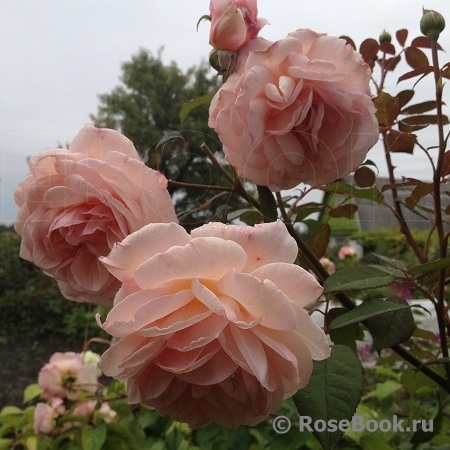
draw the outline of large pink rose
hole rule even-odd
[[[84,364],[81,354],[70,352],[63,353],[58,352],[52,355],[48,363],[43,366],[40,371],[38,377],[38,385],[42,388],[45,399],[51,399],[57,397],[73,400],[78,398],[81,391],[95,393],[98,388],[98,375],[97,367],[93,365]]]
[[[257,36],[260,30],[268,21],[257,17],[258,13],[256,0],[210,0],[210,6],[211,24],[209,42],[214,48],[221,50],[237,51],[249,41]]]
[[[102,261],[123,284],[115,300],[115,305],[101,326],[106,332],[120,339],[103,354],[99,366],[105,374],[127,381],[129,401],[156,409],[159,413],[198,427],[214,422],[226,427],[256,424],[278,410],[282,401],[307,384],[312,370],[312,360],[320,360],[329,356],[329,347],[324,333],[311,319],[303,307],[321,295],[322,288],[311,274],[293,264],[298,252],[295,242],[281,222],[250,227],[210,223],[192,231],[190,235],[178,224],[151,224],[126,238]]]
[[[219,135],[226,157],[240,175],[259,185],[269,186],[274,191],[292,188],[301,183],[316,186],[333,181],[350,173],[363,162],[368,151],[378,140],[378,126],[369,90],[370,70],[356,51],[342,39],[317,33],[306,28],[292,33],[286,38],[273,43],[257,38],[251,41],[240,51],[236,69],[216,94],[211,104],[209,124]]]
[[[20,208],[15,223],[15,229],[22,237],[20,254],[22,258],[33,262],[47,274],[55,278],[64,296],[70,300],[93,302],[99,304],[110,304],[120,284],[98,260],[99,256],[106,256],[114,244],[146,224],[154,222],[169,222],[177,220],[171,200],[166,188],[167,182],[164,176],[147,167],[141,162],[131,141],[117,131],[86,126],[77,135],[68,149],[47,150],[29,160],[31,174],[16,188],[15,199]]]

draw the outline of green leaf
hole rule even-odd
[[[395,449],[386,441],[386,437],[374,434],[370,434],[368,435],[363,435],[360,440],[359,444],[362,446],[363,450],[370,450],[374,449],[379,450],[393,450]]]
[[[333,193],[347,195],[360,198],[364,198],[380,203],[384,200],[382,195],[378,188],[374,187],[366,189],[359,189],[342,181],[337,181],[321,187],[322,190]]]
[[[433,418],[425,421],[426,429],[430,428],[429,427],[429,423],[432,422],[433,426],[432,430],[428,431],[424,431],[423,429],[416,431],[411,439],[411,442],[416,449],[418,445],[422,443],[429,442],[435,436],[440,433],[442,426],[444,417],[442,403],[439,397],[438,399],[438,403],[436,412]]]
[[[401,305],[405,305],[409,308],[388,312],[368,319],[366,324],[373,337],[373,344],[378,353],[383,349],[399,344],[409,339],[414,332],[416,327],[414,318],[407,302],[402,299],[392,298],[388,301]]]
[[[81,436],[82,448],[85,450],[100,450],[106,440],[107,430],[106,426],[107,425],[103,424],[95,427],[91,426],[83,426]]]
[[[12,448],[11,445],[13,442],[13,440],[11,439],[4,438],[0,438],[0,450],[8,450]]]
[[[415,394],[419,389],[424,387],[437,388],[439,387],[437,383],[421,372],[413,368],[409,367],[402,372],[401,378],[401,382],[403,386],[408,392],[411,395]],[[438,368],[434,369],[439,372]]]
[[[387,274],[382,271],[369,266],[356,267],[346,268],[339,270],[325,280],[324,285],[324,293],[353,290],[367,289],[386,286],[393,282],[395,278],[392,274]]]
[[[336,345],[340,344],[345,345],[356,351],[356,339],[363,339],[363,333],[361,329],[357,323],[355,323],[339,329],[330,331],[330,338]],[[327,326],[337,317],[347,312],[346,308],[334,308],[329,310],[326,316]]]
[[[19,408],[15,406],[11,405],[10,405],[3,407],[0,413],[0,417],[2,417],[10,415],[19,415],[23,414],[23,411]]]
[[[277,220],[278,213],[277,210],[277,205],[272,191],[266,186],[259,186],[258,184],[257,188],[259,201],[261,206],[261,211],[264,217],[264,222],[268,223],[269,222],[273,222]]]
[[[247,209],[241,209],[229,212],[227,216],[227,223],[232,221],[238,219],[250,226],[257,224],[262,222],[263,218],[261,213],[254,209],[245,208]]]
[[[334,330],[356,323],[362,322],[370,318],[376,317],[389,312],[410,308],[409,304],[402,304],[380,299],[374,299],[372,300],[368,300],[362,303],[355,308],[338,317],[331,322],[329,329]]]
[[[450,357],[439,357],[441,358],[436,358],[422,363],[419,367],[418,369],[423,366],[425,365],[434,364],[445,364],[450,363]]]
[[[397,381],[393,380],[387,380],[381,383],[377,383],[375,388],[367,394],[363,396],[362,400],[364,401],[375,397],[378,401],[382,401],[390,397],[394,394],[400,389],[402,388],[402,384]]]
[[[200,106],[210,103],[214,95],[215,94],[207,94],[200,97],[191,100],[182,105],[181,110],[180,108],[179,117],[182,124],[186,118],[192,110]]]
[[[38,384],[32,384],[28,386],[27,386],[24,391],[24,396],[23,403],[26,403],[31,400],[41,395],[42,394],[42,390],[39,386]]]
[[[363,382],[362,368],[359,359],[353,351],[345,346],[336,345],[332,347],[330,357],[322,361],[314,361],[313,371],[307,386],[297,392],[294,397],[300,416],[311,418],[313,425],[316,420],[326,421],[334,420],[338,423],[343,420],[351,420],[361,397]],[[321,443],[325,449],[331,449],[341,438],[344,432],[339,430],[333,431],[325,430],[321,432],[314,429],[314,434]]]
[[[407,269],[407,267],[403,261],[392,258],[387,257],[383,255],[375,254],[377,253],[372,252],[371,254],[381,261],[393,267],[398,269],[404,273],[406,273]]]
[[[420,265],[410,269],[409,273],[414,276],[421,276],[430,272],[444,268],[448,268],[450,264],[450,255],[448,257]]]

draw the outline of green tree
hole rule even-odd
[[[193,99],[216,92],[219,86],[218,78],[210,73],[209,65],[204,64],[190,68],[184,72],[173,62],[168,65],[163,64],[160,51],[156,57],[146,50],[142,49],[129,60],[122,65],[121,84],[108,93],[99,95],[100,104],[96,115],[91,115],[91,119],[96,126],[116,129],[133,141],[140,155],[147,165],[162,172],[170,180],[169,187],[177,212],[181,214],[191,210],[189,215],[181,216],[180,222],[188,228],[196,226],[212,219],[218,206],[225,203],[235,208],[242,207],[242,201],[235,195],[225,194],[215,202],[218,191],[214,189],[186,188],[178,183],[194,183],[209,186],[231,186],[214,166],[201,148],[202,142],[215,149],[221,148],[214,131],[207,127],[208,104],[204,104],[191,111],[182,124],[178,115],[183,105]],[[174,131],[179,132],[184,139],[171,140],[164,145],[157,145],[165,135]]]

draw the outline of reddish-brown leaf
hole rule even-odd
[[[362,166],[356,170],[353,176],[356,183],[359,187],[364,188],[372,187],[374,185],[375,181],[375,174],[369,167],[365,166]]]
[[[423,115],[411,116],[401,120],[405,123],[409,125],[424,125],[437,124],[438,122],[438,116],[436,115],[429,115],[421,114]],[[443,124],[445,125],[449,123],[448,117],[444,115],[443,116]]]
[[[419,36],[415,38],[414,38],[412,42],[411,43],[411,47],[430,48],[431,48],[430,41],[427,37],[423,36]],[[438,50],[442,50],[442,48],[438,42],[437,46]]]
[[[381,92],[373,101],[376,108],[377,108],[376,115],[380,127],[388,127],[392,125],[398,116],[400,109],[398,97],[394,97],[389,94],[385,92]]]
[[[441,176],[446,176],[450,174],[450,150],[448,150],[444,153],[443,164],[441,174]]]
[[[401,47],[404,47],[408,34],[408,30],[406,29],[401,29],[396,32],[396,36],[397,40]]]
[[[333,208],[332,207],[329,211],[329,216],[333,218],[344,218],[353,219],[355,214],[357,211],[357,205],[355,204],[346,204]]]
[[[411,195],[406,198],[405,201],[407,205],[410,209],[414,209],[419,203],[420,199],[429,194],[433,191],[433,183],[426,183],[418,181]]]
[[[390,71],[394,71],[396,67],[401,60],[401,57],[399,55],[386,59],[386,69]]]
[[[424,66],[426,67],[421,67],[412,71],[406,73],[399,77],[398,82],[405,81],[405,80],[413,78],[420,75],[426,75],[432,72],[433,68],[430,66]]]
[[[362,42],[360,46],[359,51],[362,56],[364,61],[373,67],[373,63],[376,59],[379,48],[379,44],[376,40],[372,38],[368,38]]]
[[[385,137],[388,150],[391,152],[399,152],[412,154],[417,140],[415,135],[410,133],[406,133],[394,130],[390,130]]]
[[[392,44],[388,42],[384,42],[384,43],[379,44],[379,50],[384,53],[388,54],[395,55],[395,48]]]
[[[307,244],[310,249],[318,259],[324,256],[329,244],[329,241],[331,233],[331,228],[329,224],[325,223],[321,225],[319,232],[314,235],[308,240]]]
[[[396,96],[399,100],[400,109],[401,108],[403,108],[413,97],[415,93],[414,90],[410,89],[406,89],[408,90],[404,90],[398,93]]]
[[[412,105],[401,110],[401,113],[406,115],[413,114],[422,114],[422,113],[430,111],[436,108],[436,101],[431,100],[433,101],[427,101]]]
[[[399,130],[405,133],[411,133],[415,131],[418,131],[425,128],[429,126],[428,124],[422,125],[413,125],[405,123],[404,122],[403,120],[400,120],[398,123]]]
[[[450,65],[448,64],[442,68],[441,72],[441,76],[444,78],[450,79]]]
[[[352,49],[357,50],[356,46],[353,40],[349,37],[345,35],[341,35],[343,36],[340,36],[340,38],[345,40],[347,44],[349,44],[354,48]]]
[[[421,67],[429,66],[429,62],[427,57],[424,52],[423,53],[420,49],[413,47],[407,47],[405,50],[405,58],[407,62],[413,69],[417,69]]]

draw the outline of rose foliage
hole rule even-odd
[[[395,47],[386,31],[379,40],[367,39],[358,48],[350,38],[331,36],[302,28],[273,43],[258,35],[267,21],[259,18],[256,0],[210,0],[210,41],[224,82],[210,102],[208,123],[221,140],[216,149],[201,146],[226,183],[222,186],[194,185],[195,189],[219,190],[215,200],[237,193],[249,206],[236,212],[223,203],[212,223],[199,223],[187,231],[178,222],[167,188],[178,184],[143,164],[130,140],[115,130],[83,127],[68,149],[47,150],[30,159],[30,174],[17,188],[15,197],[20,209],[14,227],[22,237],[20,254],[57,280],[61,293],[69,300],[109,306],[97,315],[98,325],[112,338],[97,365],[105,375],[119,380],[104,386],[97,368],[75,353],[56,353],[38,374],[38,386],[26,401],[39,398],[39,403],[30,407],[32,430],[8,425],[4,434],[8,444],[33,440],[93,448],[139,448],[140,437],[149,447],[155,443],[150,424],[172,438],[185,449],[195,440],[209,446],[208,430],[236,429],[237,448],[269,448],[262,427],[273,427],[273,439],[278,442],[276,414],[295,420],[299,413],[321,423],[351,420],[355,413],[378,423],[395,418],[370,413],[362,402],[397,395],[432,406],[433,426],[412,431],[401,438],[412,448],[424,443],[450,445],[447,399],[450,392],[449,308],[448,203],[450,165],[443,79],[450,78],[449,63],[440,66],[438,37],[446,25],[441,19],[408,44],[408,30],[397,30]],[[333,249],[332,232],[362,216],[366,203],[395,220],[416,261],[412,263],[374,252],[375,263],[364,265],[359,252],[336,232],[337,249]],[[313,429],[313,434],[324,448],[393,448],[400,443],[392,433],[382,441],[338,427],[333,430]],[[393,161],[397,152],[413,154],[416,149],[426,153],[431,181],[400,177]],[[391,366],[376,374],[391,377],[390,383],[363,396],[362,358],[368,371],[384,360]],[[391,95],[386,92],[386,80],[402,62],[410,66],[396,83],[418,78],[414,87]],[[389,181],[378,180],[368,153],[381,135]],[[410,104],[417,83],[429,75],[433,79],[433,100]],[[414,296],[433,310],[433,325],[426,329],[409,299]],[[421,130],[437,127],[436,143],[427,148],[418,142]],[[428,238],[419,244],[411,228],[420,220]],[[210,98],[205,96],[182,107],[181,118]],[[323,203],[304,200],[313,189],[324,192]],[[163,137],[158,149],[183,136],[173,133]],[[297,448],[318,448],[307,437]],[[255,427],[243,440],[240,433],[245,425]],[[9,409],[1,417],[15,416]]]

